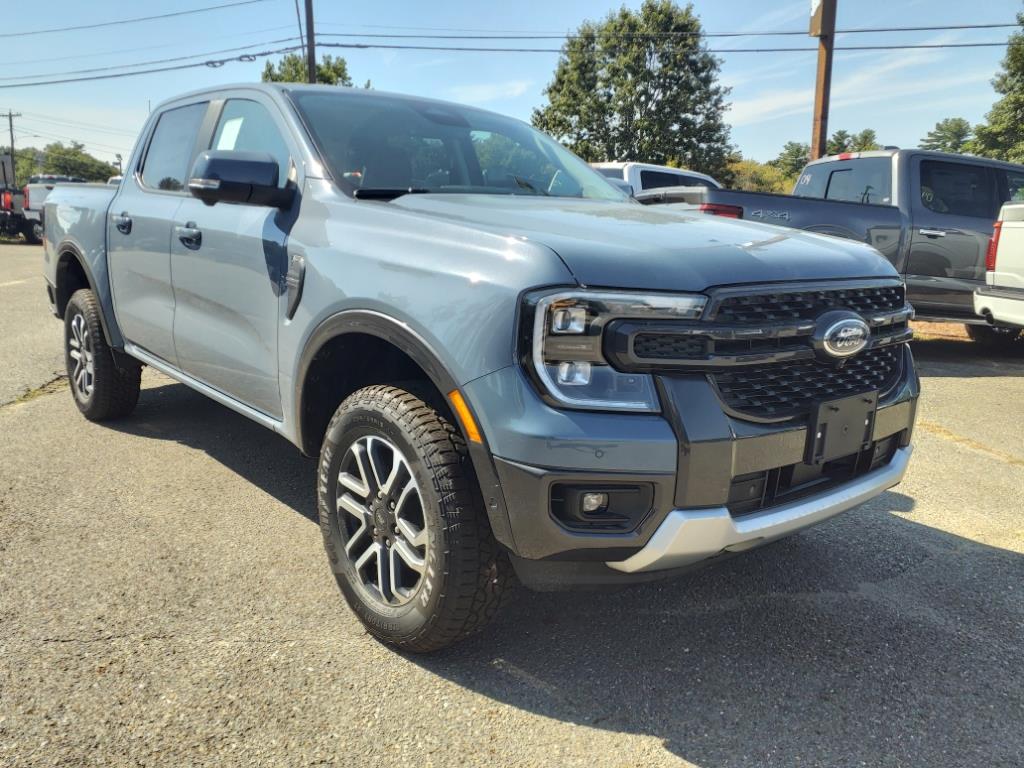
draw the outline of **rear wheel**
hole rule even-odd
[[[86,418],[93,421],[101,421],[128,415],[134,408],[140,395],[141,365],[129,358],[115,359],[114,353],[106,343],[101,324],[99,303],[90,289],[80,289],[73,294],[65,309],[65,345],[67,374],[76,405]]]
[[[983,325],[966,325],[967,333],[971,340],[983,346],[994,349],[1002,349],[1007,350],[1014,348],[1021,334],[1021,329],[1016,328],[998,327]]]
[[[509,564],[493,538],[460,434],[441,414],[408,391],[388,386],[368,386],[342,402],[328,426],[321,452],[318,489],[320,522],[327,554],[344,597],[371,635],[409,651],[424,652],[443,648],[482,628],[495,613],[509,577]]]
[[[29,244],[40,244],[44,236],[44,231],[41,221],[27,220],[24,223],[22,232],[26,240]]]

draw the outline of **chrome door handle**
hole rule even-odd
[[[111,219],[117,230],[123,234],[130,234],[132,229],[132,219],[125,213],[120,214],[111,215]]]
[[[919,234],[928,237],[945,237],[947,233],[945,230],[923,228],[919,229]]]
[[[201,230],[197,228],[195,222],[188,222],[183,226],[179,226],[175,227],[175,233],[182,244],[187,248],[193,250],[197,250],[201,247],[202,241],[202,234]]]

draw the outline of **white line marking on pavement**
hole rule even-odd
[[[27,280],[17,280],[1,283],[0,284],[0,288],[13,286],[21,284],[28,282]]]

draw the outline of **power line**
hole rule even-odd
[[[252,62],[267,56],[293,52],[302,48],[298,44],[277,49],[246,53],[239,56],[208,60],[199,62],[108,74],[102,74],[80,77],[41,81],[0,84],[0,90],[47,85],[63,84],[113,79],[203,67],[218,68],[228,63],[239,62]]]
[[[8,69],[12,64],[21,65],[93,58],[160,49],[180,47],[180,41],[171,43],[131,48],[122,48],[115,50],[99,51],[63,56],[49,56],[37,59],[21,59],[6,61],[4,65]],[[250,35],[263,34],[269,32],[282,33],[286,30],[281,24],[277,26],[229,35],[217,35],[217,39],[233,39]]]
[[[136,137],[136,132],[130,132],[118,129],[94,126],[83,126],[71,123],[72,122],[34,116],[30,114],[26,114],[27,118],[33,123],[40,122],[49,125],[60,127],[74,128],[82,130],[111,134],[117,137],[126,136]]]
[[[338,26],[386,29],[416,30],[425,32],[462,33],[486,33],[482,34],[404,34],[376,33],[331,33],[321,36],[336,37],[458,39],[501,39],[505,40],[556,39],[573,39],[581,36],[554,32],[520,31],[433,27],[412,27],[377,25],[357,25],[325,24],[324,26]],[[858,28],[836,30],[836,34],[882,33],[1007,28],[1018,26],[1017,22],[1003,23]],[[807,36],[806,29],[796,30],[716,32],[685,32],[643,33],[619,35],[614,37],[697,37],[716,38],[790,36]]]
[[[136,132],[117,129],[109,126],[78,120],[65,119],[57,116],[40,113],[30,112],[23,113],[30,119],[42,120],[48,122],[55,122],[64,125],[100,130],[123,133],[135,137]]]
[[[290,42],[294,41],[296,37],[289,37],[225,49],[184,56],[173,57],[128,64],[120,64],[103,67],[56,72],[50,72],[37,74],[6,77],[0,77],[0,81],[16,81],[31,80],[48,77],[88,74],[98,72],[105,72],[130,68],[183,61],[226,53],[244,51],[250,48]]]
[[[302,42],[303,57],[306,58],[306,52],[304,35],[299,4],[299,0],[295,0],[294,4],[295,8],[298,31],[299,38]]]
[[[0,38],[21,37],[71,31],[94,29],[140,22],[151,21],[201,13],[235,7],[266,2],[270,0],[240,0],[234,2],[188,10],[170,12],[163,14],[87,24],[27,31],[4,33]]]
[[[562,53],[562,48],[527,48],[505,47],[451,46],[362,43],[320,43],[321,47],[333,48],[358,49],[419,50],[428,51],[526,53]],[[1024,41],[1017,42],[1003,41],[1002,42],[948,43],[885,45],[835,46],[835,50],[859,51],[872,50],[896,50],[950,48],[1003,47],[1010,45],[1024,44]],[[758,47],[747,48],[703,49],[703,52],[719,54],[746,53],[804,52],[815,52],[818,48],[810,47]]]

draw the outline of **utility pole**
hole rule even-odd
[[[837,0],[812,0],[809,34],[819,39],[811,149],[811,159],[815,160],[825,155],[826,151],[828,131],[828,120]]]
[[[313,0],[305,0],[306,31],[307,43],[306,47],[308,83],[315,84],[317,80],[314,27]]]
[[[14,113],[10,109],[7,114],[9,125],[10,147],[10,153],[12,168],[12,173],[11,186],[17,187],[16,180],[16,162],[14,138],[13,119],[22,115],[19,113]]]

